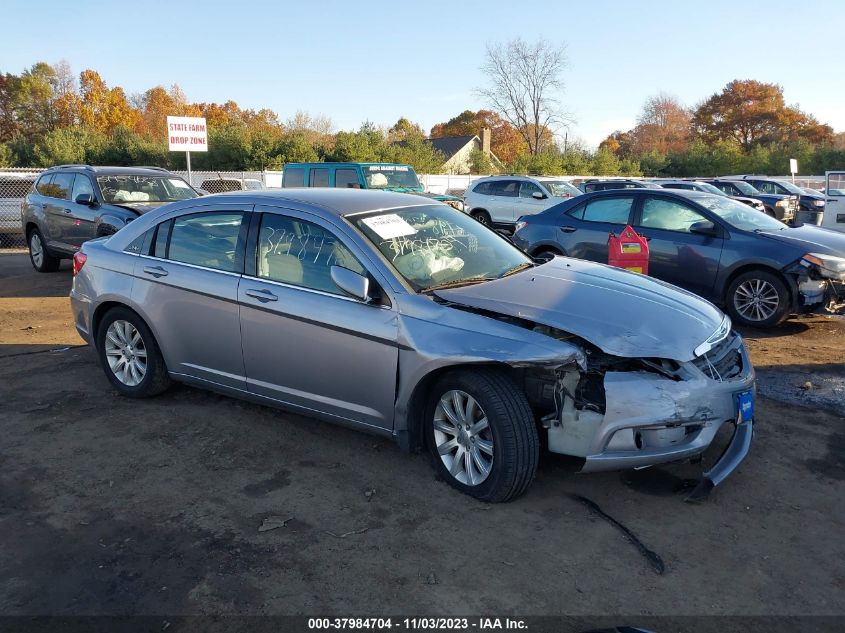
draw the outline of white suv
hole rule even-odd
[[[464,197],[465,210],[483,224],[512,228],[519,217],[538,213],[568,198],[582,194],[579,190],[561,178],[542,176],[533,177],[523,176],[494,176],[477,180],[471,184]]]

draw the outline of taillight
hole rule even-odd
[[[73,276],[76,276],[80,272],[87,260],[87,255],[80,251],[78,251],[73,255],[72,262],[72,266]]]

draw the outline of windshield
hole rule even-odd
[[[543,181],[542,183],[554,197],[573,197],[581,194],[582,192],[568,182],[564,181]]]
[[[364,167],[364,173],[368,189],[388,189],[405,188],[420,189],[421,186],[415,172],[412,167],[405,165],[370,165]]]
[[[721,196],[725,196],[728,195],[716,187],[709,183],[703,182],[697,182],[696,184],[699,189],[706,192]]]
[[[805,195],[805,193],[802,189],[791,183],[786,181],[776,181],[779,185],[786,189],[789,193],[797,195]]]
[[[144,202],[170,202],[195,198],[199,195],[183,180],[179,178],[142,175],[114,175],[97,177],[97,180],[106,203]]]
[[[752,185],[746,182],[740,181],[730,181],[742,194],[751,196],[757,194],[762,193]]]
[[[768,231],[777,230],[784,230],[789,228],[781,222],[741,202],[723,196],[719,197],[713,196],[700,196],[695,201],[707,208],[733,227],[747,231],[764,230]]]
[[[429,205],[387,210],[349,219],[379,250],[392,264],[400,275],[418,291],[430,290],[440,286],[453,285],[498,278],[532,264],[529,258],[493,231],[466,214],[444,205]]]

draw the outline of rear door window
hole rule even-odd
[[[519,193],[519,181],[513,180],[503,180],[490,183],[491,187],[491,194],[495,196],[508,197],[518,197]]]
[[[70,173],[55,173],[51,181],[46,187],[46,195],[50,197],[62,199],[66,200],[70,199],[70,193],[73,186],[74,174]]]
[[[569,213],[569,215],[578,219],[590,222],[597,222],[624,225],[628,224],[634,201],[634,197],[614,197],[612,198],[603,198],[590,201],[578,207]]]
[[[283,187],[304,187],[304,168],[285,168],[283,172]]]
[[[310,171],[310,180],[309,187],[329,187],[329,168],[312,168]]]
[[[174,219],[167,247],[167,259],[175,261],[228,272],[239,272],[239,244],[244,214],[240,212],[209,212],[181,216]],[[158,242],[155,249],[158,256]]]
[[[344,168],[335,170],[335,188],[355,188],[360,186],[357,170],[353,169]]]

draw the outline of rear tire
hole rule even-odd
[[[531,409],[525,396],[505,374],[495,370],[481,368],[453,372],[440,379],[432,389],[426,412],[426,438],[437,472],[453,487],[480,500],[492,503],[508,501],[523,494],[535,477],[539,455],[539,440]]]
[[[476,211],[472,211],[470,215],[474,218],[480,223],[484,225],[492,228],[492,221],[489,213],[483,210]]]
[[[763,328],[776,326],[788,317],[790,306],[790,295],[784,282],[774,273],[760,269],[745,272],[736,277],[726,291],[725,304],[728,312],[734,322],[742,325]]]
[[[105,373],[112,385],[121,395],[134,398],[144,398],[157,395],[165,391],[171,383],[162,355],[155,339],[145,322],[135,312],[123,307],[117,307],[108,311],[101,320],[96,335],[97,353]]]
[[[39,229],[35,228],[29,234],[27,242],[28,242],[30,260],[35,270],[42,273],[54,272],[58,270],[60,263],[60,259],[52,255],[48,250],[44,239]]]

